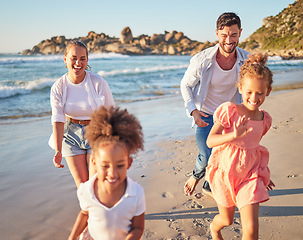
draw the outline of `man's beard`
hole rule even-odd
[[[234,51],[236,48],[239,42],[235,42],[237,43],[233,44],[233,47],[231,49],[227,49],[225,48],[225,44],[224,43],[220,43],[220,46],[222,50],[226,53],[230,53],[234,52]]]

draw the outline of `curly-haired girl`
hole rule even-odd
[[[133,161],[132,154],[143,148],[143,138],[142,127],[134,115],[130,114],[125,110],[113,107],[109,108],[102,107],[92,114],[90,123],[86,128],[86,136],[93,151],[92,156],[92,161],[97,173],[85,183],[81,183],[77,192],[81,210],[76,221],[69,239],[76,239],[88,225],[89,238],[106,240],[107,239],[140,239],[144,230],[145,201],[143,188],[127,176],[127,171],[130,167]]]
[[[223,104],[218,107],[214,114],[214,125],[211,130],[207,140],[207,145],[213,149],[207,169],[206,173],[206,177],[209,181],[212,190],[212,194],[218,206],[219,214],[215,216],[210,228],[213,239],[223,239],[220,230],[226,226],[232,225],[236,206],[239,208],[243,231],[243,239],[258,239],[258,232],[259,226],[258,221],[259,203],[267,201],[269,197],[267,190],[271,190],[274,185],[270,178],[270,174],[268,166],[269,156],[268,150],[259,144],[261,139],[270,128],[272,120],[270,116],[266,111],[259,109],[272,89],[272,73],[265,64],[267,60],[267,56],[261,54],[251,55],[241,67],[238,87],[243,99],[243,103],[238,105],[228,102]]]

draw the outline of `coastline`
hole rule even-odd
[[[183,192],[183,185],[191,173],[197,152],[196,145],[191,127],[191,120],[187,118],[181,96],[175,96],[146,101],[120,104],[121,108],[126,108],[137,116],[142,124],[146,138],[145,151],[141,152],[135,157],[133,166],[129,169],[129,176],[144,187],[147,202],[146,225],[143,239],[210,239],[209,225],[217,211],[215,202],[209,197],[201,194],[201,184],[197,186],[197,191],[190,197],[185,196]],[[0,234],[5,239],[51,239],[66,239],[78,214],[79,208],[76,192],[76,187],[66,165],[64,169],[54,169],[52,162],[53,151],[47,144],[51,131],[50,116],[40,118],[36,121],[29,121],[6,125],[0,125],[3,140],[0,144],[2,151],[0,174],[1,178],[0,191],[0,207],[2,211],[2,217],[0,221]],[[301,107],[303,100],[303,89],[299,89],[273,94],[269,96],[262,107],[269,112],[273,119],[273,126],[261,142],[269,149],[271,176],[277,187],[270,194],[271,199],[260,206],[260,239],[296,239],[300,239],[303,234],[302,224],[303,220],[303,212],[302,208],[303,196],[302,182],[303,176],[303,168],[300,160],[303,153],[302,144],[303,125],[300,121],[303,116],[303,111]],[[222,232],[227,239],[238,239],[241,235],[241,226],[238,212],[236,212],[235,223]]]

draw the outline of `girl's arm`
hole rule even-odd
[[[223,128],[223,127],[220,123],[216,122],[215,122],[208,136],[206,143],[209,148],[212,148],[221,145],[225,143],[233,140],[233,133],[222,134]]]
[[[86,211],[81,210],[78,216],[74,225],[71,233],[68,239],[69,240],[76,240],[81,233],[83,232],[87,225],[88,216],[88,212]]]
[[[133,217],[132,222],[131,230],[130,231],[126,238],[126,240],[138,240],[142,237],[144,229],[145,217],[145,213],[142,214],[138,216]]]
[[[218,146],[231,141],[237,138],[239,138],[243,137],[248,133],[252,131],[252,128],[247,128],[247,123],[249,119],[244,116],[241,116],[237,122],[233,122],[233,132],[222,134],[223,128],[223,127],[219,122],[215,122],[210,132],[206,142],[208,147],[211,148]]]
[[[56,153],[53,159],[53,164],[54,162],[55,167],[59,168],[63,168],[65,166],[61,164],[62,158],[62,143],[64,128],[64,123],[62,122],[54,122],[53,125],[53,133],[55,148]]]

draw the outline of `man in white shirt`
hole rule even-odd
[[[192,57],[188,67],[181,82],[181,92],[188,115],[193,118],[194,123],[196,127],[196,140],[199,150],[199,154],[196,160],[196,164],[193,173],[184,186],[184,190],[187,195],[191,195],[194,191],[198,183],[204,176],[208,161],[211,154],[211,149],[207,147],[206,140],[213,124],[213,113],[219,105],[227,101],[233,102],[237,104],[241,102],[241,97],[237,89],[238,74],[241,67],[249,53],[237,47],[242,30],[240,18],[234,13],[228,12],[220,15],[217,21],[217,27],[216,32],[219,42],[216,46],[206,49]],[[203,185],[203,189],[209,192],[211,191],[206,180]]]

